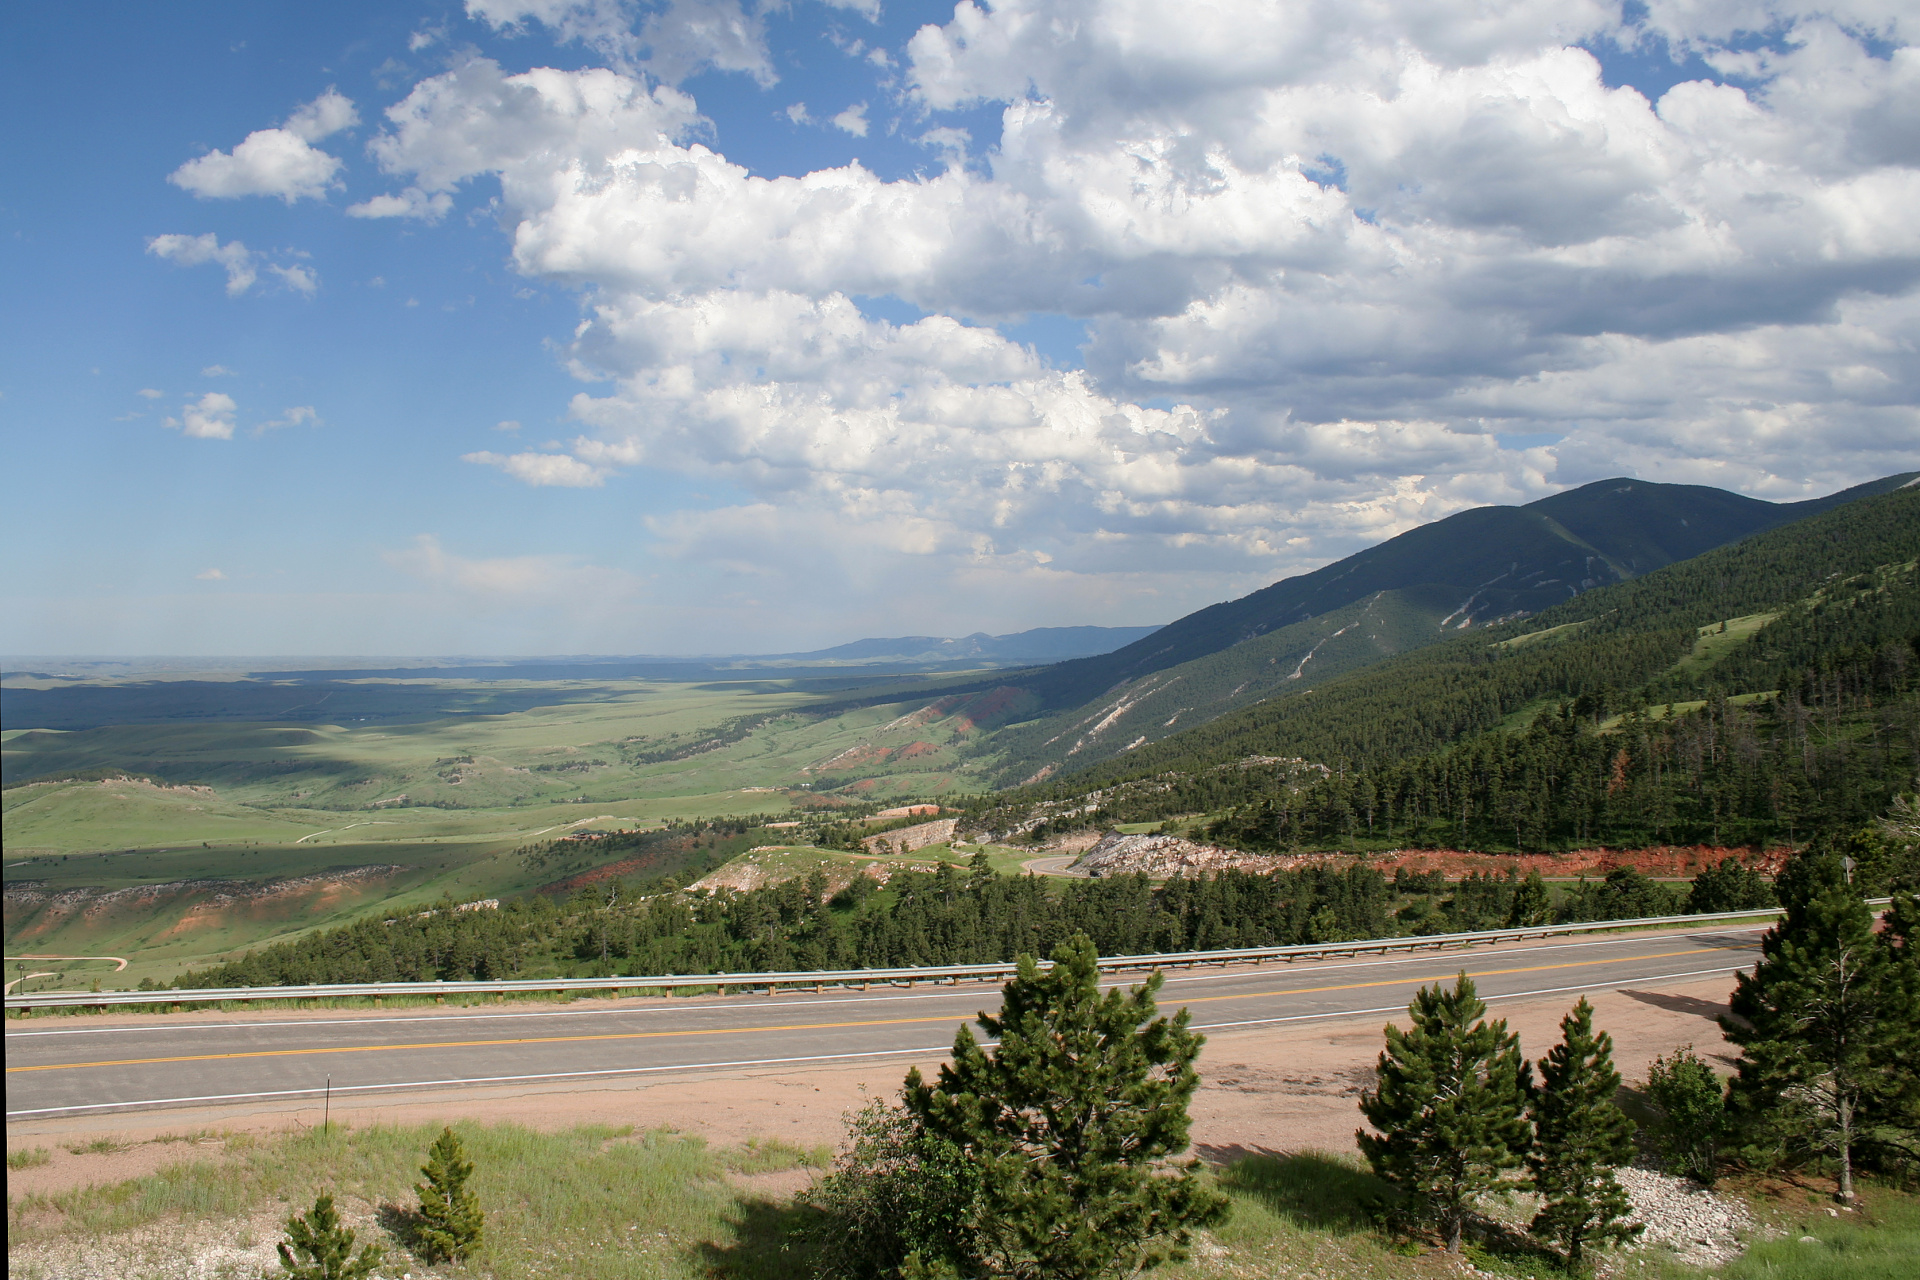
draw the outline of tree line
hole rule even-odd
[[[1622,919],[1772,905],[1773,889],[1754,871],[1731,859],[1679,890],[1626,868],[1574,887],[1558,901],[1540,876],[1475,874],[1456,882],[1399,869],[1392,880],[1361,862],[1263,874],[1232,869],[1155,884],[1144,875],[1066,881],[994,874],[981,853],[965,868],[946,863],[929,872],[898,871],[884,888],[860,874],[835,893],[823,873],[743,892],[630,894],[619,884],[589,887],[562,901],[538,894],[491,909],[461,910],[449,899],[430,911],[389,919],[371,918],[246,953],[233,961],[179,976],[175,988],[584,976],[745,973],[1007,962],[1022,954],[1043,954],[1078,934],[1088,937],[1102,954],[1139,954],[1335,942],[1580,920]]]

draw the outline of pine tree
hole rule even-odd
[[[1488,1024],[1472,981],[1462,972],[1452,992],[1437,986],[1421,990],[1409,1007],[1413,1028],[1404,1033],[1390,1023],[1385,1030],[1387,1047],[1378,1060],[1378,1088],[1362,1094],[1360,1108],[1377,1133],[1360,1130],[1356,1136],[1376,1175],[1404,1190],[1454,1253],[1461,1249],[1465,1216],[1477,1198],[1500,1183],[1502,1171],[1518,1166],[1531,1143],[1525,1110],[1531,1072],[1504,1020]]]
[[[1830,1157],[1836,1165],[1836,1194],[1843,1203],[1853,1201],[1853,1169],[1859,1148],[1898,1136],[1886,1132],[1905,1113],[1920,1014],[1920,980],[1911,957],[1888,936],[1876,934],[1872,912],[1845,881],[1837,859],[1825,858],[1804,869],[1783,919],[1762,939],[1762,957],[1752,972],[1740,975],[1723,1028],[1726,1038],[1743,1048],[1732,1099],[1747,1128],[1749,1155],[1777,1157],[1803,1145]]]
[[[1546,1201],[1529,1228],[1536,1234],[1561,1241],[1570,1265],[1580,1265],[1585,1244],[1630,1239],[1645,1228],[1625,1221],[1632,1207],[1612,1170],[1633,1160],[1633,1124],[1613,1100],[1621,1080],[1611,1061],[1612,1041],[1607,1032],[1593,1032],[1589,1002],[1583,997],[1562,1022],[1562,1040],[1539,1063],[1541,1082],[1531,1109],[1535,1138],[1527,1163],[1535,1189]]]
[[[1516,887],[1510,904],[1506,923],[1507,927],[1527,927],[1550,923],[1553,913],[1551,895],[1538,870],[1534,868]]]
[[[322,1194],[308,1213],[290,1218],[287,1223],[287,1239],[277,1246],[279,1262],[287,1280],[362,1280],[373,1275],[384,1259],[383,1252],[376,1244],[365,1245],[357,1256],[352,1252],[357,1233],[342,1225],[330,1194]]]
[[[416,1233],[423,1255],[430,1261],[462,1259],[479,1246],[485,1217],[474,1194],[466,1187],[474,1166],[467,1160],[459,1137],[448,1126],[431,1146],[426,1164],[420,1169],[426,1180],[414,1188],[420,1199],[419,1217]]]
[[[990,1056],[963,1025],[934,1086],[924,1084],[917,1068],[908,1075],[902,1100],[927,1131],[961,1149],[979,1170],[981,1193],[968,1266],[995,1273],[1070,1278],[1131,1274],[1183,1256],[1192,1229],[1224,1218],[1227,1201],[1197,1180],[1192,1164],[1167,1169],[1163,1161],[1188,1145],[1188,1103],[1198,1082],[1193,1064],[1205,1039],[1189,1031],[1185,1009],[1171,1019],[1155,1017],[1159,973],[1132,991],[1099,993],[1095,947],[1082,933],[1055,950],[1053,967],[1043,972],[1030,955],[1022,956],[1017,977],[1006,986],[999,1016],[978,1015],[981,1028],[1000,1043]]]

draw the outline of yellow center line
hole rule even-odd
[[[767,1033],[952,1022],[953,1015],[765,1026],[614,1033],[378,1045],[361,1045],[246,1051],[147,1058],[6,1067],[6,1074],[89,1068],[156,1065],[192,1062],[292,1056],[571,1043]],[[1199,997],[1180,1002],[1185,1004],[1321,993],[1442,981],[1455,975],[1445,974],[1336,985]],[[1698,948],[1657,954],[1480,971],[1467,975],[1474,978],[1677,957],[1722,949]]]

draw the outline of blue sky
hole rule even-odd
[[[471,5],[11,6],[1,21],[7,110],[0,407],[7,544],[0,651],[27,653],[335,654],[781,651],[876,635],[1163,621],[1456,510],[1627,472],[1791,499],[1920,464],[1914,390],[1915,58],[1897,14],[1751,5],[1717,27],[1686,9],[1512,5],[1503,26],[1472,38],[1434,27],[1428,7],[1392,4],[1357,34],[1334,6],[1229,6],[1187,24],[1124,0],[972,5],[477,0]],[[266,130],[310,176],[246,169],[234,149]],[[359,217],[385,196],[438,215]]]

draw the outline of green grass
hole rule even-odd
[[[43,1147],[30,1147],[9,1150],[7,1154],[7,1167],[11,1170],[22,1170],[42,1166],[50,1162],[52,1153]]]
[[[119,769],[212,787],[212,794],[139,784],[57,783],[11,787],[3,795],[9,850],[109,848],[143,844],[293,840],[359,820],[390,828],[380,838],[418,839],[431,834],[471,839],[578,818],[570,804],[617,805],[650,801],[652,817],[694,816],[786,807],[780,793],[817,780],[820,765],[870,799],[936,793],[950,788],[963,761],[968,729],[957,717],[923,711],[952,680],[921,682],[891,678],[862,689],[816,692],[797,681],[613,682],[591,699],[503,714],[464,716],[412,724],[170,723],[9,734],[4,746],[8,779]],[[698,746],[717,729],[744,717],[755,727],[747,735],[678,760],[646,760],[646,754]],[[853,693],[901,700],[819,716],[805,713],[841,703]]]
[[[550,1135],[513,1125],[485,1126],[457,1125],[476,1170],[472,1184],[488,1214],[485,1241],[469,1266],[476,1274],[502,1276],[562,1275],[587,1280],[720,1275],[770,1278],[794,1274],[778,1251],[741,1247],[754,1225],[753,1203],[724,1180],[730,1168],[764,1172],[808,1165],[824,1157],[771,1141],[737,1151],[716,1151],[697,1138],[665,1132],[636,1134],[629,1128],[588,1126]],[[205,1224],[196,1230],[218,1229],[265,1206],[291,1217],[324,1191],[335,1193],[346,1211],[410,1207],[419,1166],[436,1126],[316,1131],[257,1145],[230,1141],[228,1158],[186,1160],[138,1180],[46,1196],[9,1198],[10,1249],[59,1239],[94,1240],[166,1223]]]
[[[810,1274],[806,1234],[816,1210],[742,1189],[727,1178],[826,1166],[830,1153],[769,1139],[719,1149],[687,1134],[598,1125],[545,1134],[515,1125],[456,1125],[476,1169],[473,1186],[487,1213],[486,1241],[466,1271],[499,1279],[560,1275],[587,1280],[804,1277]],[[153,1230],[171,1228],[182,1241],[225,1239],[263,1211],[280,1221],[308,1207],[321,1191],[332,1192],[363,1237],[394,1247],[385,1225],[402,1225],[420,1161],[438,1126],[313,1130],[259,1142],[242,1135],[228,1137],[223,1158],[200,1154],[125,1183],[9,1199],[10,1250],[151,1241]],[[1167,1275],[1208,1280],[1274,1275],[1351,1277],[1355,1280],[1436,1280],[1458,1274],[1457,1264],[1429,1246],[1395,1238],[1376,1224],[1375,1207],[1393,1194],[1350,1155],[1252,1153],[1233,1159],[1212,1176],[1232,1200],[1232,1215]],[[1827,1217],[1818,1207],[1787,1217],[1785,1238],[1757,1243],[1745,1257],[1712,1275],[1725,1280],[1906,1280],[1920,1251],[1920,1200],[1887,1192],[1874,1195],[1860,1219]],[[1545,1280],[1565,1274],[1538,1250],[1474,1248],[1471,1257],[1488,1274]],[[1708,1275],[1665,1257],[1629,1258],[1608,1254],[1615,1273],[1676,1280]],[[46,1163],[44,1148],[10,1154],[10,1168]]]
[[[1694,645],[1690,653],[1675,664],[1672,673],[1696,676],[1710,669],[1761,629],[1781,616],[1779,611],[1734,617],[1698,628]]]
[[[1848,1215],[1835,1219],[1822,1212],[1808,1214],[1801,1220],[1784,1222],[1785,1238],[1758,1242],[1720,1274],[1727,1280],[1909,1280],[1920,1271],[1920,1202],[1905,1197],[1875,1196],[1860,1216]],[[1804,1236],[1813,1236],[1814,1243],[1802,1242]]]

